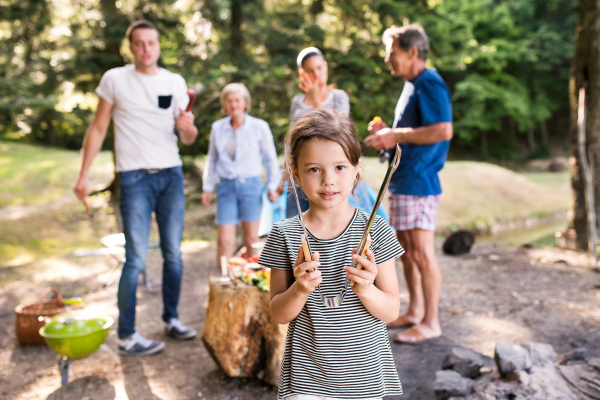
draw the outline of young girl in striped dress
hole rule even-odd
[[[271,268],[271,313],[274,321],[282,324],[289,323],[284,356],[282,361],[278,395],[279,399],[296,400],[380,399],[389,395],[400,395],[402,391],[384,324],[395,319],[399,310],[399,296],[394,260],[404,252],[392,230],[380,216],[376,217],[370,231],[372,243],[364,258],[354,255],[369,216],[348,204],[348,198],[359,181],[361,148],[353,123],[347,116],[333,111],[320,109],[304,115],[293,127],[288,138],[289,153],[287,161],[310,203],[309,209],[303,214],[314,261],[306,263],[301,244],[302,227],[298,216],[281,221],[273,226],[258,263]],[[346,277],[355,283],[339,307],[329,309],[323,305],[317,286],[324,297],[332,297],[342,291]],[[362,264],[365,270],[349,267],[353,259]]]

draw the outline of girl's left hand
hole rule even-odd
[[[359,264],[363,266],[363,270],[349,266],[343,267],[349,280],[356,282],[352,288],[355,294],[360,295],[367,291],[371,286],[375,280],[378,273],[377,265],[376,265],[373,252],[369,249],[367,250],[366,255],[368,257],[362,257],[356,254],[356,250],[353,248],[352,253],[353,262],[355,259]]]

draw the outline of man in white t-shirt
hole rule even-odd
[[[120,206],[126,242],[125,260],[118,288],[119,321],[118,325],[119,349],[121,354],[144,355],[156,353],[164,348],[164,342],[145,338],[135,331],[135,313],[138,276],[145,267],[151,217],[154,211],[159,229],[160,244],[164,260],[162,295],[164,306],[162,317],[166,324],[165,333],[177,339],[190,339],[196,336],[196,331],[180,322],[177,313],[183,267],[180,249],[184,222],[185,200],[183,178],[178,148],[178,138],[174,131],[176,126],[180,141],[189,146],[195,141],[198,132],[192,114],[185,111],[188,103],[187,86],[182,77],[157,66],[160,54],[159,33],[155,26],[146,20],[132,23],[127,32],[134,64],[109,70],[104,74],[96,91],[99,96],[98,108],[94,120],[88,129],[83,144],[83,161],[74,192],[83,202],[88,192],[88,171],[105,138],[111,117],[114,123],[116,171],[119,175],[120,193]]]

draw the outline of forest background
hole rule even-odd
[[[125,32],[131,21],[147,18],[160,29],[162,53],[159,65],[183,76],[189,86],[200,93],[194,112],[200,135],[194,146],[180,148],[183,155],[194,156],[206,153],[212,122],[220,118],[219,90],[229,82],[244,82],[252,94],[252,115],[270,122],[279,152],[289,124],[290,98],[299,93],[296,62],[297,53],[306,46],[320,47],[329,63],[331,83],[349,93],[352,113],[361,136],[366,135],[366,125],[376,114],[391,124],[395,106],[404,82],[391,76],[384,62],[385,49],[380,38],[387,27],[417,22],[422,24],[431,42],[429,66],[436,68],[451,88],[455,121],[453,150],[476,159],[504,159],[550,157],[553,148],[566,148],[569,126],[568,82],[577,20],[577,0],[344,0],[338,1],[316,0],[149,0],[0,0],[0,138],[79,149],[98,102],[94,92],[104,71],[131,62]],[[112,140],[107,140],[104,148],[110,148]]]

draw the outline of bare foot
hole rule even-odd
[[[423,341],[435,338],[440,337],[442,333],[439,327],[435,328],[431,328],[430,326],[423,324],[419,324],[414,326],[406,331],[398,333],[394,338],[394,341],[398,343],[405,343],[412,344],[419,343]]]
[[[399,315],[397,319],[391,322],[386,324],[386,328],[390,328],[409,327],[419,323],[423,320],[420,318],[414,316],[407,313],[404,314],[400,315]]]

